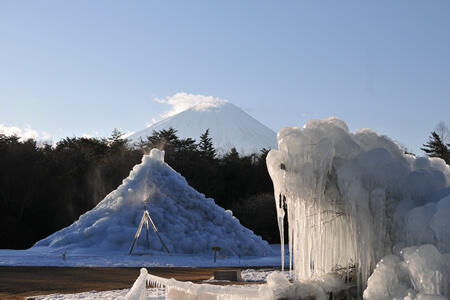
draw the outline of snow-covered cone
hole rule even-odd
[[[97,249],[127,253],[130,249],[145,210],[147,210],[157,229],[159,234],[171,253],[210,253],[212,246],[222,247],[221,254],[228,255],[257,256],[270,254],[272,250],[268,243],[240,224],[239,220],[232,216],[232,211],[227,211],[215,204],[213,199],[207,198],[188,185],[187,180],[164,162],[164,152],[153,148],[150,154],[143,157],[141,164],[135,166],[129,175],[117,189],[109,194],[93,209],[84,214],[70,226],[63,229],[36,243],[33,247],[52,247],[66,250],[81,249]],[[150,226],[149,231],[149,246],[152,251],[166,251],[163,245]],[[136,243],[135,249],[145,250],[147,246],[145,227]]]

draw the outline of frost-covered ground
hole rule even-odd
[[[89,300],[96,299],[125,299],[129,293],[130,289],[121,289],[123,290],[118,290],[99,292],[93,291],[75,294],[58,294],[40,295],[32,297],[33,299],[38,300],[67,299],[85,299]],[[247,269],[242,271],[242,280],[250,283],[254,281],[255,285],[230,285],[234,288],[243,289],[255,289],[259,287],[258,283],[266,281],[268,276],[274,273],[283,273],[279,271]],[[166,299],[166,288],[146,288],[146,300]],[[205,283],[210,283],[216,281],[212,278],[205,280]],[[289,272],[285,270],[284,276],[289,278]]]
[[[255,256],[226,256],[218,255],[214,264],[213,252],[209,255],[199,255],[169,254],[153,252],[149,254],[135,255],[129,255],[121,253],[94,251],[89,252],[73,251],[66,252],[65,260],[63,260],[63,253],[54,249],[49,249],[48,247],[36,248],[25,250],[0,250],[0,266],[48,266],[71,267],[183,267],[240,267],[244,270],[241,275],[244,281],[258,282],[265,281],[269,272],[262,272],[254,270],[253,267],[276,267],[281,265],[280,245],[270,245],[273,250],[273,254],[265,257]],[[94,291],[76,294],[54,294],[35,297],[35,299],[43,300],[56,299],[124,299],[130,289],[100,292]],[[147,299],[165,299],[165,290],[161,288],[155,288],[151,289],[147,289]],[[140,274],[136,274],[137,279]]]

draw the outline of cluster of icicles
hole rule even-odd
[[[417,200],[433,190],[445,187],[448,180],[448,167],[439,160],[429,162],[429,170],[414,171],[415,157],[404,155],[402,150],[393,140],[366,128],[351,134],[345,122],[333,117],[328,119],[308,121],[302,130],[294,126],[284,128],[278,132],[278,149],[271,150],[267,157],[267,166],[274,185],[275,196],[282,247],[284,247],[284,234],[283,221],[286,213],[289,226],[289,244],[290,266],[296,279],[321,276],[326,273],[347,268],[356,271],[358,288],[360,292],[366,287],[367,280],[379,260],[385,255],[390,254],[395,243],[402,240],[403,236],[402,228],[395,228],[393,218],[396,206],[404,199]]]

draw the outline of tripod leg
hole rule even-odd
[[[129,254],[131,254],[137,239],[139,237],[143,224],[146,219],[145,218],[146,216],[144,212],[143,218],[142,218],[138,229],[135,236],[134,241],[130,250]]]
[[[147,212],[147,217],[150,221],[155,232],[163,245],[168,253],[170,253],[170,252],[162,239],[157,230],[156,227],[149,214]]]
[[[149,249],[149,228],[148,221],[146,218],[145,225],[146,230],[147,244],[147,249]]]

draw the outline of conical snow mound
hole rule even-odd
[[[128,253],[134,240],[135,235],[145,210],[147,209],[162,239],[171,253],[211,253],[211,246],[222,247],[221,253],[229,255],[258,256],[270,254],[271,250],[268,244],[250,230],[242,226],[238,220],[231,213],[216,205],[213,199],[207,198],[188,185],[187,181],[164,162],[164,152],[153,149],[150,154],[143,157],[141,164],[135,166],[129,175],[117,189],[109,194],[93,209],[84,214],[70,226],[63,229],[36,243],[33,247],[51,247],[69,250],[95,249]],[[152,251],[166,251],[150,225],[149,234],[149,245]],[[135,249],[146,249],[147,245],[145,227],[135,245]]]
[[[242,155],[249,155],[253,153],[258,153],[264,148],[269,149],[273,149],[277,148],[277,142],[276,133],[231,103],[225,102],[216,107],[212,107],[202,110],[191,108],[154,124],[149,127],[134,134],[128,137],[132,144],[139,141],[139,137],[146,141],[148,136],[152,135],[153,131],[167,130],[171,127],[177,130],[177,136],[181,138],[191,138],[198,141],[200,136],[208,129],[213,144],[219,155],[227,154],[234,147]]]

